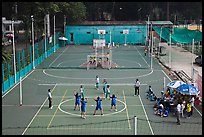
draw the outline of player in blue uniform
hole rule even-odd
[[[116,98],[117,98],[115,95],[114,93],[111,97],[110,95],[111,101],[111,112],[114,105],[114,110],[117,111],[116,106],[116,102],[117,102]]]
[[[100,109],[101,113],[102,116],[103,114],[102,101],[102,100],[99,96],[95,99],[94,97],[94,99],[96,102],[96,107],[93,114],[94,116],[96,114],[96,110]]]
[[[80,105],[81,97],[82,96],[77,93],[79,92],[75,93],[74,92],[75,100],[75,105],[74,110],[76,110],[77,105],[80,110],[80,106],[79,108]]]
[[[86,109],[87,97],[86,99],[82,98],[81,101],[81,117],[85,119],[86,117],[85,118],[86,113]]]

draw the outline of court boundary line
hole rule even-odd
[[[145,114],[145,116],[147,120],[150,130],[153,136],[154,134],[150,123],[146,112],[142,101],[140,96],[139,94],[139,99],[142,105],[143,110]]]
[[[23,105],[21,106],[28,107],[38,107],[42,105]],[[2,105],[2,107],[15,107],[20,105]],[[143,106],[141,105],[127,105],[130,106]],[[74,105],[62,105],[65,106],[76,106]],[[143,105],[148,107],[149,106],[153,106],[151,105]],[[46,107],[48,107],[48,105],[43,105]],[[102,105],[105,106],[111,106],[109,105]],[[116,105],[119,106],[125,106],[123,105]],[[52,105],[55,106],[59,106],[57,105]],[[86,105],[89,106],[93,106],[91,105]],[[123,98],[122,96],[121,98]],[[118,98],[118,97],[117,96],[117,98]],[[134,98],[134,97],[133,96],[133,98]],[[90,98],[89,97],[89,99],[90,99]],[[94,104],[94,106],[95,106],[95,105]]]
[[[79,85],[88,86],[93,86],[96,84],[89,84],[75,83],[54,83],[48,84],[50,83],[47,83],[43,84],[37,84],[40,85],[44,86],[42,85],[46,86],[55,85],[55,84],[59,86],[81,86]],[[111,83],[108,85],[117,86],[121,86],[119,85],[124,86],[125,85],[130,86],[134,86],[134,83],[119,83],[111,84]],[[147,84],[139,84],[142,86],[149,85]]]
[[[57,78],[68,79],[81,79],[79,80],[84,79],[94,79],[92,78],[78,78],[68,77],[64,77],[50,74],[46,72],[45,73],[46,69],[43,69],[43,73],[48,76]],[[154,70],[152,69],[150,70],[152,71],[146,74],[141,75],[132,77],[128,77],[116,78],[108,78],[111,79],[121,79],[134,78],[144,77],[149,75],[153,73]],[[148,70],[149,72],[149,69]]]
[[[55,128],[56,127],[47,128],[50,130],[64,130],[68,129],[73,130],[78,130],[83,129],[81,130],[89,129],[91,128],[58,128],[57,127]],[[101,130],[99,129],[104,130],[125,130],[123,129],[127,130],[131,130],[127,128],[92,128],[90,129],[92,130]]]
[[[58,56],[54,61],[49,64],[49,68],[62,54],[68,49],[69,46],[67,46],[65,50],[59,55]]]
[[[150,67],[146,60],[144,58],[139,51],[136,46],[135,47],[137,51],[140,55],[144,61],[145,61],[148,66],[149,67]]]
[[[52,117],[48,125],[47,128],[49,128],[50,125],[50,126],[58,110],[58,107],[57,107],[57,109],[55,110],[54,115]],[[67,92],[67,89],[62,97],[61,101],[60,102],[64,99],[64,96],[66,95]],[[59,106],[59,105],[58,106]]]
[[[47,115],[41,114],[43,115],[36,115],[39,117],[50,117],[54,115]],[[59,115],[55,115],[55,117],[60,117],[67,116],[71,116],[69,115],[63,114],[65,115],[61,114],[57,114]],[[125,117],[125,115],[111,115],[113,116],[109,115],[111,117]],[[143,115],[136,115],[140,117],[146,117]],[[75,117],[75,116],[74,115],[74,117]]]
[[[43,107],[45,103],[48,99],[47,97],[44,102],[43,102],[41,106],[36,113],[27,126],[23,132],[22,135],[24,135],[27,130],[34,120],[39,112],[40,112],[41,108]],[[51,93],[52,93],[57,85],[55,85],[52,90]]]
[[[123,91],[124,102],[126,106],[126,114],[128,121],[128,128],[131,129],[131,125],[130,124],[128,111],[126,101],[124,90]]]

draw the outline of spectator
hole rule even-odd
[[[153,92],[150,96],[150,101],[156,101],[157,98]]]
[[[185,105],[185,101],[183,101],[181,105],[181,116],[184,117],[184,113]]]
[[[151,85],[149,85],[149,88],[147,92],[147,100],[153,92],[152,87],[151,89]]]
[[[168,109],[165,109],[164,112],[163,116],[166,117],[168,117],[168,113],[169,113]]]
[[[191,117],[193,114],[193,109],[195,100],[193,95],[192,95],[190,100],[191,106]]]
[[[161,91],[161,99],[164,100],[165,96],[164,91]]]
[[[187,118],[190,118],[191,116],[191,103],[192,102],[188,101],[186,110],[187,112]]]
[[[178,102],[176,109],[177,123],[176,121],[177,125],[180,125],[180,121],[181,109],[181,102]]]
[[[157,109],[156,114],[162,117],[163,117],[163,113],[164,109],[163,102],[161,100],[158,107],[158,111]]]

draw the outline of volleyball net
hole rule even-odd
[[[80,124],[75,124],[57,125],[43,126],[43,122],[41,124],[39,120],[38,126],[22,127],[11,127],[3,128],[2,130],[2,134],[5,135],[16,135],[20,134],[25,135],[201,135],[202,133],[202,122],[199,122],[195,120],[195,122],[181,122],[181,126],[176,125],[176,121],[158,120],[149,120],[142,118],[137,118],[136,116],[128,119],[113,120],[98,122],[83,122]],[[26,132],[21,132],[26,130]],[[127,123],[129,123],[129,127]]]

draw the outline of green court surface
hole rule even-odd
[[[26,134],[36,135],[46,134],[53,135],[59,134],[68,135],[112,135],[131,135],[135,134],[140,135],[164,135],[173,134],[171,135],[184,134],[192,135],[202,134],[202,114],[201,114],[195,110],[193,116],[189,119],[181,118],[181,125],[176,125],[176,117],[170,114],[168,118],[160,117],[154,114],[153,106],[155,102],[152,102],[147,99],[145,93],[148,89],[148,86],[151,85],[155,94],[160,98],[160,92],[163,90],[165,78],[165,84],[169,83],[171,80],[165,73],[162,67],[158,64],[156,60],[152,59],[152,70],[151,67],[151,59],[149,55],[144,56],[143,46],[133,46],[121,47],[112,49],[113,62],[117,63],[120,66],[124,66],[114,69],[103,69],[99,68],[86,70],[86,68],[80,68],[80,65],[86,62],[87,55],[92,53],[93,49],[89,46],[75,46],[71,45],[66,47],[61,48],[39,65],[36,69],[23,79],[22,85],[23,93],[23,105],[19,107],[19,84],[10,90],[8,94],[2,97],[2,134],[19,134],[28,135]],[[104,110],[104,115],[100,115],[99,109],[94,117],[93,114],[96,103],[93,97],[102,96],[103,91],[102,88],[102,83],[103,79],[106,79],[111,88],[111,94],[115,94],[117,97],[117,111],[110,111],[110,100],[108,99],[102,101],[102,105]],[[80,111],[78,110],[74,110],[74,89],[79,93],[80,85],[84,85],[85,97],[88,98],[86,119],[81,118]],[[134,81],[138,78],[141,83],[140,94],[139,96],[134,96]],[[49,87],[52,91],[53,101],[53,109],[48,109],[47,91]],[[99,90],[95,90],[95,78],[97,74],[100,78],[100,86]]]

